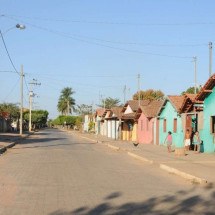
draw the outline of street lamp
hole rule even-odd
[[[16,24],[16,25],[8,29],[4,32],[2,33],[3,35],[10,31],[11,30],[15,28],[17,28],[21,30],[23,30],[27,27],[25,25],[21,24]]]
[[[21,66],[21,71],[19,75],[20,75],[20,95],[21,93],[20,98],[20,135],[22,135],[22,131],[23,119],[23,79],[24,75],[23,70],[23,66]],[[9,31],[15,28],[17,28],[21,30],[24,30],[26,28],[25,25],[21,24],[16,24],[16,25],[8,29],[7,29],[3,34],[0,29],[0,34],[1,36],[6,49],[7,51],[7,48],[5,44],[3,35],[7,33]],[[11,63],[13,64],[12,61]]]

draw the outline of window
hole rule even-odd
[[[166,132],[167,124],[167,120],[165,118],[163,121],[163,132]]]
[[[211,121],[210,119],[211,124],[210,122],[211,126],[210,124],[211,129],[211,133],[213,133],[214,135],[215,131],[215,116],[211,116]]]
[[[173,132],[176,133],[177,131],[177,118],[174,118],[173,123]]]

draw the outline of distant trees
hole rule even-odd
[[[75,99],[71,96],[74,94],[74,90],[73,92],[72,88],[67,87],[65,88],[61,91],[61,94],[59,98],[57,107],[59,112],[63,115],[69,115],[69,114],[71,111],[71,109],[74,109],[75,101]]]
[[[15,104],[11,103],[1,103],[0,106],[0,112],[4,112],[9,114],[11,120],[16,120],[18,119],[20,115],[20,111],[19,107]]]
[[[76,126],[77,129],[80,129],[82,124],[82,118],[78,116],[69,116],[61,115],[59,116],[51,122],[53,125],[57,126],[61,126],[69,128],[74,128]]]
[[[189,87],[187,90],[182,92],[181,95],[184,95],[186,93],[191,94],[195,94],[195,87]],[[196,93],[198,93],[200,90],[201,89],[197,87],[196,89]]]
[[[100,107],[108,108],[109,109],[116,106],[119,106],[120,100],[116,98],[113,98],[109,97],[101,100],[102,104],[98,105]]]
[[[92,109],[92,105],[80,104],[82,105],[77,105],[75,109],[75,112],[79,115],[83,116],[89,114],[91,114],[93,110]]]
[[[39,128],[43,127],[47,125],[48,115],[49,115],[48,111],[44,110],[32,110],[31,117],[32,126],[33,130],[35,128]],[[25,112],[23,116],[26,123],[27,122],[28,124],[29,120],[29,111]]]
[[[139,98],[139,92],[140,94],[140,100],[151,100],[149,101],[155,100],[162,99],[164,98],[164,94],[161,90],[157,90],[150,89],[143,91],[142,89],[141,91],[134,94],[133,97],[134,100],[138,100]]]

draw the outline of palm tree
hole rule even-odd
[[[71,109],[74,109],[75,101],[75,99],[71,96],[75,93],[72,89],[72,88],[67,87],[65,88],[61,91],[61,94],[59,98],[57,107],[59,112],[61,112],[62,115],[69,115],[69,114],[71,111]]]
[[[115,98],[107,97],[109,98],[102,99],[101,103],[102,101],[102,104],[101,105],[97,105],[97,106],[109,109],[116,106],[119,106],[120,100],[116,98]]]

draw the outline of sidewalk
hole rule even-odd
[[[28,132],[24,132],[21,138],[20,135],[18,132],[8,132],[6,133],[0,133],[0,154],[4,153],[7,149],[12,147],[19,141],[31,135],[33,133]]]
[[[205,184],[206,183],[215,183],[215,174],[213,173],[215,168],[215,154],[209,154],[201,153],[197,154],[192,151],[187,152],[187,156],[179,156],[181,157],[176,156],[174,152],[168,154],[166,147],[162,146],[147,144],[140,144],[135,147],[133,142],[114,140],[108,138],[103,136],[99,135],[98,136],[93,134],[83,133],[71,131],[74,135],[78,135],[82,137],[107,146],[114,150],[118,150],[122,151],[135,158],[148,163],[152,165],[156,165],[160,168],[168,172],[182,177],[189,180],[193,183]]]

